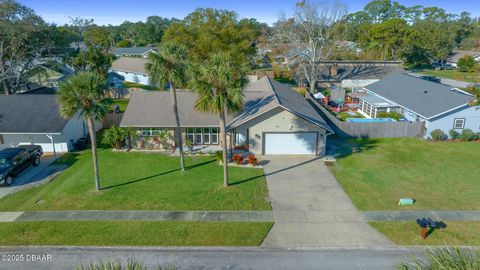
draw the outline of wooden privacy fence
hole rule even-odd
[[[108,113],[110,114],[106,114],[102,121],[103,128],[108,128],[112,126],[113,125],[119,126],[121,121],[123,117],[123,113],[114,114],[112,113]]]
[[[424,122],[369,122],[360,123],[354,122],[342,122],[333,115],[322,105],[309,94],[308,95],[307,99],[317,110],[334,130],[336,134],[343,137],[366,138],[385,138],[408,137],[419,137],[423,136],[425,124]]]

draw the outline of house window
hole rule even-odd
[[[214,144],[218,144],[218,128],[211,128],[211,143]]]
[[[195,128],[195,144],[202,144],[202,129],[200,128]]]
[[[204,128],[203,131],[203,140],[204,144],[208,144],[212,143],[210,141],[210,128]]]
[[[187,128],[187,132],[186,139],[191,142],[193,143],[194,141],[194,129],[192,128]]]
[[[455,118],[454,120],[454,124],[453,128],[456,129],[464,129],[465,124],[465,120],[467,119],[463,118]]]
[[[146,137],[159,136],[162,131],[162,129],[154,128],[144,128],[140,129],[140,132],[139,132],[142,137]]]

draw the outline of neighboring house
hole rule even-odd
[[[368,95],[359,96],[359,108],[358,112],[369,118],[375,118],[379,112],[397,112],[403,115],[406,120],[411,121],[425,121],[425,138],[429,137],[431,132],[436,129],[440,129],[447,135],[452,128],[460,132],[464,129],[470,129],[476,132],[480,131],[480,111],[478,106],[471,106],[474,97],[468,93],[450,86],[426,80],[402,73],[387,77],[365,87],[364,90]]]
[[[147,85],[152,85],[148,73],[146,69],[147,59],[142,58],[122,57],[113,62],[109,72],[114,72],[121,76],[125,77],[125,81],[137,83]]]
[[[155,47],[125,47],[123,48],[115,48],[113,52],[113,54],[117,57],[141,57],[146,58],[150,52],[156,52],[159,50]]]
[[[473,57],[476,62],[480,62],[480,52],[478,51],[469,51],[457,50],[453,50],[452,52],[446,60],[447,64],[451,64],[452,66],[457,67],[458,61],[463,57],[469,55]]]
[[[38,65],[32,69],[27,72],[26,75],[27,76],[29,81],[38,85],[42,86],[56,89],[58,87],[59,83],[63,81],[66,77],[66,75],[42,65]]]
[[[20,145],[26,145],[33,144],[42,146],[44,152],[67,152],[73,150],[73,143],[79,139],[87,136],[87,127],[82,118],[76,117],[67,120],[62,117],[59,112],[60,108],[56,101],[56,96],[51,94],[24,94],[16,95],[0,96],[0,148],[12,147]],[[102,126],[97,125],[97,130]]]
[[[239,146],[246,148],[253,154],[301,154],[324,155],[327,135],[333,133],[331,128],[305,99],[292,89],[265,76],[258,80],[249,84],[244,91],[245,97],[245,109],[238,114],[227,116],[227,142],[230,149]],[[164,130],[169,131],[174,137],[176,130],[169,93],[164,91],[133,93],[120,125],[122,127],[136,128],[141,137],[152,137]],[[195,111],[196,94],[190,91],[177,91],[177,97],[179,114],[183,139],[191,141],[194,145],[208,146],[220,144],[219,124],[218,115]]]

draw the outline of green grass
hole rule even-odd
[[[440,70],[426,69],[428,70],[423,70],[418,73],[420,73],[425,75],[434,76],[442,78],[451,79],[462,81],[471,82],[476,82],[480,81],[480,74],[476,74],[473,72],[462,72],[455,70]]]
[[[3,223],[0,227],[0,245],[62,245],[129,246],[259,246],[271,227],[273,223],[261,222],[167,222],[143,221],[41,221],[39,222],[25,222]]]
[[[356,113],[353,115],[350,114],[346,112],[338,112],[340,113],[336,113],[338,114],[336,115],[338,119],[342,121],[346,121],[347,118],[364,118],[363,116],[358,113]]]
[[[98,150],[98,155],[102,190],[95,192],[91,155],[90,151],[68,154],[60,159],[59,163],[67,164],[71,166],[52,181],[43,185],[26,189],[0,199],[0,211],[31,210],[81,210],[92,209],[97,210],[108,209],[139,210],[144,209],[179,210],[271,210],[265,178],[262,169],[231,167],[229,171],[231,186],[227,188],[223,188],[223,168],[216,163],[215,157],[206,156],[196,157],[186,157],[187,170],[181,173],[178,157],[171,157],[158,154],[117,152],[106,148]]]
[[[450,221],[451,222],[445,221],[447,228],[434,230],[424,241],[420,235],[421,230],[415,221],[411,222],[370,222],[369,224],[385,235],[396,244],[401,245],[454,245],[480,246],[480,222]]]
[[[146,85],[132,82],[124,81],[123,84],[125,88],[140,88],[146,90],[164,90],[162,89],[154,86]]]
[[[337,146],[342,156],[334,166],[330,167],[333,173],[357,207],[362,210],[406,210],[411,209],[464,210],[480,209],[480,183],[479,179],[480,171],[480,143],[474,142],[431,142],[413,138],[403,139],[362,139],[337,142]],[[398,199],[408,197],[416,199],[416,205],[398,207]]]
[[[129,99],[112,99],[113,105],[112,103],[112,108],[116,105],[118,105],[120,109],[120,112],[125,112],[127,105],[128,107]]]

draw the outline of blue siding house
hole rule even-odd
[[[399,73],[385,78],[379,81],[364,87],[364,90],[368,95],[364,97],[375,96],[375,103],[371,104],[367,102],[372,98],[364,98],[360,97],[359,112],[369,118],[376,118],[377,112],[398,112],[408,121],[425,121],[425,126],[424,138],[429,138],[432,131],[436,129],[440,129],[446,134],[453,129],[461,133],[465,129],[470,129],[476,132],[480,132],[480,106],[474,106],[472,105],[475,100],[474,96],[462,90],[436,82],[429,81],[403,73]],[[382,104],[382,106],[375,106],[375,104]]]

